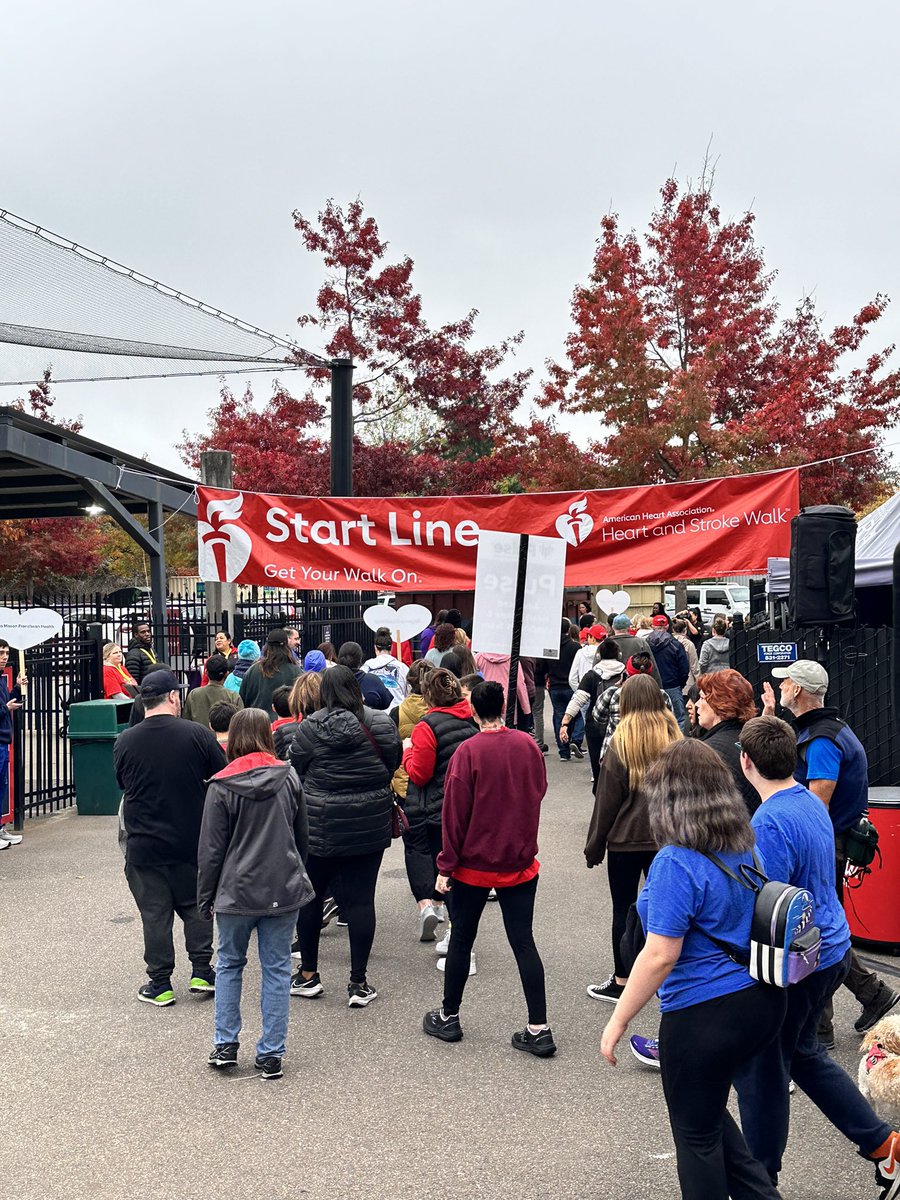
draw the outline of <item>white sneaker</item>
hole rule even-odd
[[[477,972],[474,952],[470,959],[470,964],[468,973],[469,977],[474,976]],[[441,972],[444,972],[446,968],[446,957],[440,957],[436,964],[436,969]]]
[[[12,843],[4,839],[0,838],[0,851],[7,849],[12,847]]]
[[[23,836],[15,833],[10,826],[2,826],[0,829],[0,840],[10,845],[19,845],[23,840]]]
[[[447,921],[447,912],[445,904],[439,904],[435,903],[433,906],[439,923],[443,923]]]
[[[448,928],[446,935],[434,945],[435,953],[440,956],[446,956],[449,950],[450,936],[450,931]]]
[[[439,922],[437,914],[433,906],[429,904],[424,908],[420,910],[418,917],[418,924],[419,940],[422,942],[434,941],[435,929]]]

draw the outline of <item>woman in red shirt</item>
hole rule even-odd
[[[469,700],[480,732],[456,749],[445,776],[442,821],[442,848],[437,858],[438,876],[435,889],[442,894],[452,890],[452,929],[446,967],[443,1006],[424,1015],[424,1032],[445,1041],[458,1041],[463,1035],[458,1016],[480,918],[491,889],[496,889],[507,936],[516,960],[528,1008],[528,1025],[512,1036],[512,1047],[546,1058],[557,1052],[547,1019],[544,970],[532,933],[534,905],[540,866],[536,858],[541,803],[548,787],[542,753],[531,735],[504,726],[504,693],[501,684],[489,680],[474,687]]]
[[[133,698],[137,695],[138,687],[136,682],[124,666],[124,656],[120,646],[115,643],[108,643],[103,649],[103,680],[104,698],[111,699],[120,696],[128,698]]]

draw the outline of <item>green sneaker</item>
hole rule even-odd
[[[195,975],[190,979],[189,989],[192,994],[210,994],[215,992],[215,975],[214,971],[210,970],[208,976]]]
[[[175,996],[170,983],[162,985],[156,985],[152,983],[147,983],[138,990],[138,999],[143,1002],[155,1005],[159,1007],[172,1006],[175,1002]]]

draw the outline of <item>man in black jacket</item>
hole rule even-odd
[[[569,683],[569,676],[574,659],[580,647],[571,637],[571,623],[566,616],[562,620],[559,657],[555,659],[539,659],[535,665],[535,681],[545,682],[552,704],[554,732],[561,762],[568,762],[573,752],[577,759],[583,759],[584,719],[581,713],[572,721],[569,742],[563,742],[560,738],[560,728],[567,706],[574,693]]]
[[[151,625],[144,621],[137,624],[134,628],[134,635],[129,644],[124,661],[125,669],[129,672],[136,683],[140,685],[149,667],[158,663],[152,645]]]
[[[176,1002],[171,982],[175,961],[172,927],[176,912],[183,922],[186,947],[192,965],[191,992],[214,992],[214,973],[210,966],[212,955],[212,926],[201,918],[197,906],[197,851],[207,780],[226,766],[225,756],[210,730],[196,722],[181,720],[180,684],[169,670],[158,669],[149,674],[139,688],[146,719],[118,736],[113,750],[117,782],[125,794],[123,820],[127,837],[125,875],[141,915],[148,982],[137,991],[139,1000],[162,1007]]]

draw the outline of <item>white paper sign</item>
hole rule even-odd
[[[52,638],[61,632],[63,624],[63,617],[55,611],[43,608],[35,608],[21,612],[8,608],[0,608],[0,636],[9,642],[10,646],[19,650],[27,650]]]
[[[511,654],[520,535],[481,529],[479,533],[472,640],[473,651],[502,654]],[[561,619],[567,544],[560,538],[530,536],[529,540],[520,652],[523,656],[541,658],[558,658],[561,635]]]

